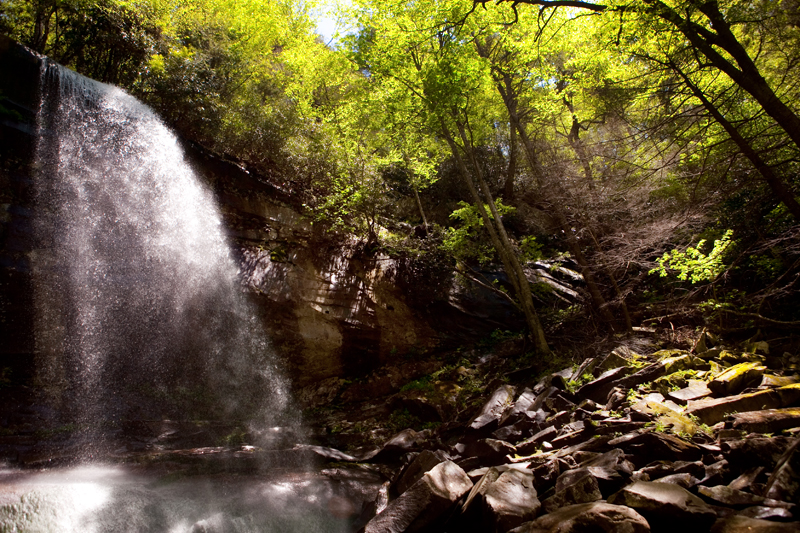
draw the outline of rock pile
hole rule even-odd
[[[363,532],[460,531],[502,532],[655,531],[776,532],[800,531],[797,504],[800,492],[800,381],[794,373],[797,362],[788,357],[771,359],[763,342],[742,353],[706,348],[698,353],[666,349],[645,358],[621,348],[602,358],[588,359],[576,369],[565,369],[526,386],[503,385],[496,389],[478,414],[465,426],[440,428],[438,441],[408,429],[391,439],[374,459],[405,458],[382,500],[371,506],[361,523]]]

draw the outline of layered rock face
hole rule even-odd
[[[466,336],[479,336],[498,328],[511,328],[520,321],[509,304],[486,289],[463,289],[448,275],[439,280],[442,290],[432,295],[420,290],[411,306],[409,296],[418,281],[421,286],[431,281],[388,256],[364,250],[359,242],[329,233],[303,216],[295,198],[238,166],[186,141],[184,147],[187,158],[217,196],[239,264],[242,283],[260,309],[275,349],[282,354],[297,387],[334,377],[365,374],[384,363],[431,350]],[[35,160],[41,58],[6,38],[0,38],[0,245],[0,332],[4,340],[0,349],[0,367],[13,368],[16,380],[27,381],[35,354],[32,269],[43,243],[36,243],[33,231]]]

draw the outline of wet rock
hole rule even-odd
[[[555,488],[555,494],[542,502],[543,507],[546,512],[550,513],[564,506],[581,503],[587,503],[599,500],[603,498],[597,479],[588,468],[579,468],[566,471],[558,477]]]
[[[540,517],[513,530],[512,533],[579,533],[601,531],[623,533],[646,533],[650,531],[649,523],[634,510],[627,507],[601,502],[593,502],[568,506]]]
[[[764,433],[776,433],[788,428],[800,427],[800,408],[783,408],[781,409],[770,409],[759,411],[752,411],[740,413],[735,413],[731,415],[733,429],[742,430],[747,432]]]
[[[398,495],[403,493],[427,472],[442,462],[448,459],[447,454],[441,450],[434,451],[428,450],[424,450],[414,457],[398,475],[395,483],[393,483],[390,489],[393,494]]]
[[[487,434],[497,429],[500,420],[504,414],[511,406],[513,402],[515,392],[515,388],[509,385],[504,385],[495,390],[490,399],[485,403],[480,412],[472,421],[468,426],[470,430],[477,431]]]
[[[797,533],[798,529],[797,524],[786,524],[746,517],[741,515],[736,515],[718,520],[713,526],[710,531],[712,533],[791,533],[789,532]]]
[[[493,529],[497,531],[507,531],[527,521],[534,519],[539,513],[541,507],[534,484],[533,474],[510,470],[501,474],[497,480],[491,484],[485,494],[484,500],[485,514]]]
[[[361,531],[365,533],[395,533],[421,531],[437,523],[450,511],[458,500],[474,486],[464,471],[451,461],[445,461],[433,468],[399,497],[388,504],[384,510],[367,523]]]
[[[747,362],[735,365],[714,378],[711,382],[708,383],[708,388],[717,396],[724,396],[736,394],[740,392],[748,385],[760,381],[761,377],[767,368],[756,363]]]
[[[658,523],[660,529],[666,529],[672,527],[678,527],[687,521],[698,531],[708,528],[715,521],[717,516],[714,510],[699,498],[680,486],[672,484],[638,481],[608,498],[608,503],[619,505],[625,505],[632,508],[645,517],[651,525]]]

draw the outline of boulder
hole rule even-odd
[[[461,523],[474,523],[483,520],[483,501],[487,490],[500,476],[499,468],[494,467],[480,469],[469,473],[471,478],[474,472],[485,471],[477,482],[475,482],[461,508]]]
[[[513,470],[508,470],[500,475],[486,490],[484,497],[485,516],[495,531],[507,531],[527,521],[534,519],[539,513],[541,507],[534,484],[534,478],[532,474]]]
[[[688,401],[701,399],[710,396],[712,393],[705,381],[699,380],[690,380],[688,382],[688,386],[677,391],[667,392],[667,397],[680,405],[686,405]]]
[[[471,430],[487,434],[497,429],[500,420],[508,409],[510,409],[514,401],[515,388],[509,385],[503,385],[495,390],[489,400],[485,403],[480,412],[470,423],[468,427]]]
[[[535,453],[541,446],[543,442],[554,439],[557,435],[558,431],[555,427],[551,425],[538,432],[528,439],[517,444],[517,452],[521,455],[529,455]]]
[[[409,452],[416,450],[424,446],[429,435],[428,431],[418,432],[410,428],[402,431],[395,435],[386,442],[381,450],[380,450],[369,460],[378,461],[390,462],[399,460],[402,456]]]
[[[498,430],[492,432],[491,436],[496,439],[512,443],[517,442],[531,435],[536,431],[538,431],[538,425],[526,417],[512,425],[501,426]]]
[[[439,464],[448,459],[447,454],[443,451],[439,450],[435,451],[427,450],[423,450],[410,462],[406,466],[399,474],[389,490],[394,494],[399,495],[403,493],[426,473]]]
[[[708,369],[710,365],[701,358],[688,354],[678,356],[670,357],[662,360],[664,367],[665,374],[671,374],[682,370],[693,369]]]
[[[780,409],[771,409],[739,413],[735,413],[731,415],[733,429],[743,430],[749,433],[778,433],[783,430],[796,427],[800,427],[800,408],[782,408]]]
[[[785,501],[796,502],[800,496],[800,438],[795,438],[794,442],[791,444],[776,462],[776,467],[768,481],[764,493],[766,497]]]
[[[680,486],[673,484],[637,481],[608,498],[608,503],[631,507],[647,519],[650,524],[658,523],[660,528],[679,527],[688,521],[697,532],[706,529],[712,525],[717,517],[716,512],[699,498]]]
[[[667,373],[665,364],[662,360],[661,362],[652,363],[633,374],[620,379],[613,383],[615,387],[620,387],[624,390],[629,390],[643,383],[653,381]]]
[[[603,502],[593,502],[564,507],[552,513],[547,514],[513,529],[511,533],[580,533],[589,532],[646,533],[650,531],[649,523],[634,510],[624,506],[614,505]]]
[[[581,503],[588,503],[602,499],[603,496],[599,488],[598,480],[588,468],[579,468],[566,471],[558,477],[555,488],[555,494],[542,502],[543,507],[546,512],[551,513],[564,506]]]
[[[746,362],[732,366],[717,376],[708,384],[708,388],[717,396],[724,396],[736,394],[740,392],[749,384],[760,381],[766,367],[752,362]]]
[[[643,466],[657,460],[665,460],[674,461],[678,460],[693,461],[702,457],[704,451],[693,443],[681,439],[673,435],[650,431],[636,431],[610,441],[607,445],[622,449],[637,466]]]
[[[697,488],[698,494],[711,501],[712,504],[717,505],[721,504],[731,507],[742,508],[760,505],[765,505],[775,507],[782,507],[781,502],[769,499],[723,485],[718,485],[713,487],[701,486]]]
[[[763,466],[759,466],[748,469],[737,478],[727,485],[734,490],[744,490],[750,487],[755,481],[761,473],[765,470]]]
[[[800,378],[797,376],[779,376],[768,374],[763,374],[761,382],[759,387],[781,387],[791,385],[800,382]]]
[[[569,469],[570,465],[563,460],[557,458],[553,458],[531,469],[535,479],[535,485],[539,491],[543,491],[552,487],[561,473]]]
[[[768,470],[772,470],[792,443],[787,437],[760,437],[723,441],[721,445],[721,451],[726,460],[731,464],[742,470],[760,466],[765,466]]]
[[[753,411],[767,409],[774,409],[782,407],[782,400],[777,388],[752,393],[713,399],[702,399],[688,402],[686,412],[688,414],[696,416],[704,423],[712,425],[725,419],[729,413],[736,412]]]
[[[472,442],[465,445],[459,444],[455,447],[457,452],[464,457],[473,457],[478,459],[480,464],[484,466],[496,466],[507,462],[507,456],[517,454],[517,448],[509,443],[501,440],[487,438]]]
[[[576,395],[582,398],[587,398],[599,403],[605,403],[609,393],[614,387],[614,382],[630,372],[629,367],[622,367],[614,368],[606,371],[596,379],[584,385],[577,391]]]
[[[445,517],[459,499],[469,491],[473,485],[466,473],[452,461],[444,461],[426,473],[398,498],[389,503],[385,509],[366,524],[361,531],[365,533],[395,533],[421,531],[432,526]]]
[[[530,388],[525,388],[514,403],[512,407],[503,415],[500,421],[500,425],[513,424],[519,422],[524,416],[536,399],[536,395]]]

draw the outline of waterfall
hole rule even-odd
[[[70,422],[91,429],[93,439],[118,420],[164,418],[250,420],[272,425],[287,405],[287,386],[254,307],[249,303],[237,279],[237,267],[223,229],[221,214],[210,191],[203,185],[185,160],[177,139],[148,107],[118,88],[98,83],[47,60],[43,61],[35,185],[37,251],[33,258],[36,314],[37,379]]]

